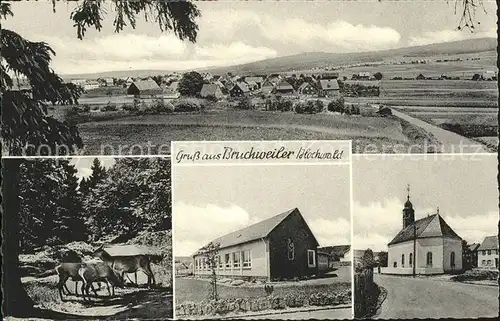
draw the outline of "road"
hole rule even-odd
[[[492,286],[467,284],[450,281],[427,278],[417,278],[383,275],[375,275],[375,282],[387,290],[387,297],[375,317],[383,319],[394,318],[408,319],[415,318],[467,318],[490,317],[498,316],[499,303],[498,300],[499,293],[498,287]]]
[[[269,314],[260,316],[242,317],[238,316],[238,319],[280,319],[293,320],[316,319],[352,319],[352,308],[344,308],[340,309],[333,309],[312,311],[300,312],[287,313],[273,314]]]
[[[488,152],[482,144],[452,132],[445,130],[439,127],[426,122],[399,111],[392,108],[392,114],[418,127],[419,127],[432,134],[443,145],[438,150],[443,153],[484,153]]]

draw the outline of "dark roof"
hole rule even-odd
[[[146,79],[148,80],[142,80],[136,81],[131,84],[131,86],[133,85],[140,91],[156,91],[161,92],[162,90],[155,81],[151,79]]]
[[[154,247],[150,247],[138,245],[127,245],[129,244],[122,245],[116,244],[118,245],[112,245],[106,246],[102,249],[112,257],[125,256],[148,255],[161,255],[161,250]]]
[[[319,81],[320,87],[320,88],[324,90],[326,89],[335,90],[339,90],[339,85],[337,79],[322,79]]]
[[[272,230],[276,227],[287,217],[292,213],[297,212],[300,214],[299,210],[296,208],[294,208],[285,212],[284,212],[265,220],[236,231],[230,233],[216,239],[211,242],[215,244],[218,243],[220,248],[224,248],[248,242],[267,237]],[[193,256],[199,253],[200,249],[193,254]]]
[[[444,220],[439,214],[434,214],[427,217],[418,220],[408,226],[400,231],[388,245],[396,244],[414,239],[414,225],[416,228],[416,238],[437,237],[442,236],[461,239]]]
[[[338,245],[336,246],[329,246],[318,248],[318,251],[321,251],[327,253],[331,255],[334,255],[340,258],[340,257],[344,257],[345,254],[350,251],[351,246],[349,245]]]
[[[469,250],[473,252],[478,250],[478,247],[481,245],[478,243],[473,243],[468,245]]]
[[[218,85],[214,84],[203,84],[203,86],[200,92],[200,96],[203,97],[212,96],[216,96],[217,91],[220,91],[220,87]]]
[[[294,90],[293,86],[287,81],[288,80],[283,79],[276,85],[275,89],[278,90]]]
[[[497,249],[499,248],[498,243],[498,236],[489,236],[485,238],[479,247],[478,250],[486,250]]]

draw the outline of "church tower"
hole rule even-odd
[[[408,191],[407,197],[407,201],[405,202],[403,212],[402,210],[403,216],[403,229],[415,222],[415,218],[414,211],[412,203],[410,201],[410,185],[408,185],[407,188],[407,193]]]

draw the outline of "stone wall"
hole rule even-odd
[[[197,302],[187,301],[177,305],[176,310],[176,317],[201,316],[211,316],[224,315],[230,313],[242,313],[255,312],[267,310],[283,310],[287,308],[292,308],[314,306],[334,306],[351,303],[351,290],[346,290],[335,293],[325,293],[319,292],[308,295],[300,295],[288,294],[285,297],[273,295],[263,297],[241,298],[230,298],[208,301]]]

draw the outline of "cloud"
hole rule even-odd
[[[139,70],[144,69],[177,70],[195,69],[216,66],[222,66],[245,63],[275,57],[278,53],[273,49],[262,46],[251,46],[240,40],[224,43],[211,43],[206,45],[184,42],[172,35],[151,36],[138,34],[113,34],[113,35],[81,40],[68,37],[42,36],[37,36],[36,40],[47,42],[56,52],[53,62],[54,69],[63,74],[99,72],[118,70]]]
[[[333,219],[326,219],[320,218],[311,220],[308,224],[321,246],[341,245],[346,244],[351,244],[350,237],[351,229],[351,225],[349,221],[343,218]]]
[[[402,211],[403,205],[399,199],[395,198],[391,198],[380,202],[373,202],[366,205],[355,202],[353,206],[353,228],[354,232],[353,249],[363,249],[370,248],[376,251],[387,250],[387,245],[392,239],[402,228]],[[491,212],[483,214],[472,214],[468,217],[464,217],[451,215],[443,215],[444,219],[457,234],[469,243],[480,242],[487,236],[496,234],[498,219],[498,212]],[[426,214],[432,214],[436,212],[433,208],[423,208],[416,213],[416,219],[422,218]]]
[[[302,18],[288,18],[278,15],[262,15],[251,11],[237,10],[221,10],[207,13],[200,22],[200,38],[212,39],[216,38],[230,41],[239,36],[244,35],[256,43],[268,42],[275,44],[282,44],[293,45],[297,51],[316,51],[320,50],[334,52],[344,52],[357,50],[364,51],[393,47],[399,43],[401,36],[395,29],[372,25],[354,24],[341,20],[337,20],[323,24],[308,21]]]
[[[477,38],[490,37],[497,38],[497,33],[495,28],[484,31],[480,31],[472,33],[467,30],[451,30],[431,31],[425,32],[420,35],[416,36],[411,36],[408,41],[408,46],[417,46],[438,43],[457,41]]]
[[[231,205],[226,207],[222,207],[214,204],[208,204],[202,207],[191,205],[181,202],[173,204],[174,242],[174,250],[176,256],[183,256],[192,254],[201,247],[216,238],[236,230],[244,228],[261,220],[251,216],[243,209],[236,205]]]

